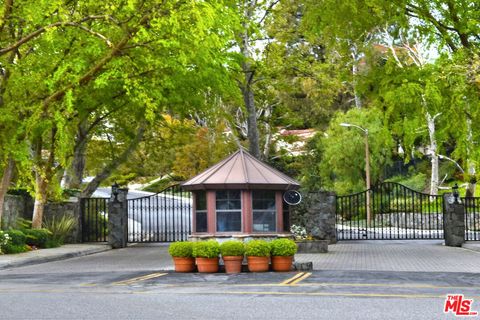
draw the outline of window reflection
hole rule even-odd
[[[217,232],[227,232],[231,231],[236,232],[241,232],[241,192],[238,190],[223,190],[216,192],[216,208]]]
[[[252,192],[253,225],[253,232],[272,232],[276,231],[276,210],[275,195],[275,191],[261,190],[256,190]]]

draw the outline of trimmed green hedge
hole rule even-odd
[[[271,246],[271,255],[274,256],[294,256],[297,251],[297,246],[295,242],[293,240],[284,238],[274,239],[270,244]]]
[[[245,248],[246,246],[245,256],[269,257],[270,255],[271,248],[270,245],[267,241],[263,240],[252,240],[248,242],[247,242]]]
[[[220,251],[222,256],[243,256],[245,252],[245,247],[243,243],[239,241],[235,240],[224,241],[220,246]]]
[[[219,256],[220,252],[220,247],[219,243],[215,240],[207,240],[209,241],[205,241],[195,242],[193,245],[193,252],[192,250],[193,257],[210,258],[215,258]]]
[[[175,242],[170,245],[168,250],[169,254],[173,257],[177,257],[188,258],[192,257],[193,246],[192,242],[185,241],[181,241],[179,242]]]

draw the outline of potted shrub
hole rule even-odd
[[[247,257],[248,269],[252,272],[264,272],[269,270],[270,245],[267,241],[263,240],[252,240],[247,242],[245,246],[245,254]]]
[[[233,240],[223,242],[220,246],[220,252],[222,256],[224,262],[225,268],[226,273],[240,273],[241,271],[243,259],[244,259],[245,247],[243,243],[239,241]]]
[[[270,244],[271,245],[272,265],[272,269],[275,271],[290,271],[292,267],[293,260],[293,256],[294,256],[297,250],[297,245],[293,240],[285,238],[274,239]]]
[[[175,272],[193,272],[195,268],[195,260],[192,255],[193,247],[193,242],[184,241],[182,242],[175,242],[171,244],[168,250],[174,261],[175,267]]]
[[[213,273],[218,272],[219,266],[219,258],[220,248],[219,243],[215,240],[209,240],[205,241],[195,242],[193,246],[193,255],[195,258],[197,266],[199,272],[204,273]]]

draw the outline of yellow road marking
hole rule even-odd
[[[226,294],[233,295],[252,295],[303,296],[323,296],[356,297],[391,298],[403,298],[407,299],[428,298],[434,298],[445,299],[445,295],[417,294],[395,294],[373,293],[359,293],[323,292],[295,292],[245,291],[202,291],[184,292],[148,291],[124,291],[120,292],[116,291],[106,291],[102,290],[90,291],[66,290],[58,289],[54,290],[50,289],[26,290],[20,290],[10,290],[7,292],[2,292],[5,290],[0,290],[0,295],[12,293],[23,293],[27,294],[40,293],[61,293],[84,294],[99,294],[99,293],[112,295],[123,294],[161,295],[168,294],[197,295],[203,295],[207,294],[214,295],[222,295]],[[472,299],[479,300],[480,296],[468,296]]]
[[[445,299],[445,295],[408,294],[394,294],[372,293],[345,293],[323,292],[280,292],[258,291],[232,291],[216,292],[209,291],[201,294],[220,294],[243,295],[282,295],[289,296],[287,295],[298,296],[335,296],[358,297],[363,297],[396,298],[414,298],[412,299],[421,298],[438,298]],[[186,292],[182,292],[182,294],[193,294]],[[476,297],[472,297],[475,299]]]
[[[306,273],[300,277],[289,283],[289,285],[296,285],[301,281],[309,277],[313,273]]]
[[[302,272],[299,272],[301,273],[298,273],[292,277],[287,279],[280,284],[281,285],[287,285],[292,281],[296,280],[297,278],[301,277],[306,273]]]
[[[360,287],[382,287],[405,288],[419,288],[440,289],[480,289],[479,287],[455,286],[439,286],[424,284],[382,284],[360,283],[318,283],[310,282],[312,283],[300,284],[298,286],[337,286]]]
[[[112,285],[127,285],[142,281],[143,281],[167,275],[167,273],[152,273],[154,274],[150,274],[142,276],[129,279],[112,283]]]

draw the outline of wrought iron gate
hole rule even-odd
[[[186,240],[191,233],[192,207],[191,193],[182,190],[179,185],[175,185],[164,190],[156,194],[127,200],[128,220],[128,242],[168,242]],[[80,198],[80,207],[82,219],[82,242],[106,242],[108,237],[108,198]]]
[[[191,193],[182,190],[179,185],[175,185],[156,194],[139,198],[131,199],[127,200],[128,206],[128,242],[168,242],[186,240],[191,233],[192,207]]]
[[[470,241],[480,241],[480,197],[468,197],[466,198],[462,198],[465,208],[465,240]]]
[[[107,242],[108,226],[108,198],[80,198],[80,206],[82,225],[82,242]]]
[[[387,182],[369,190],[355,194],[337,197],[336,224],[337,240],[375,240],[414,239],[443,239],[443,196],[430,195],[416,191],[397,183]]]

